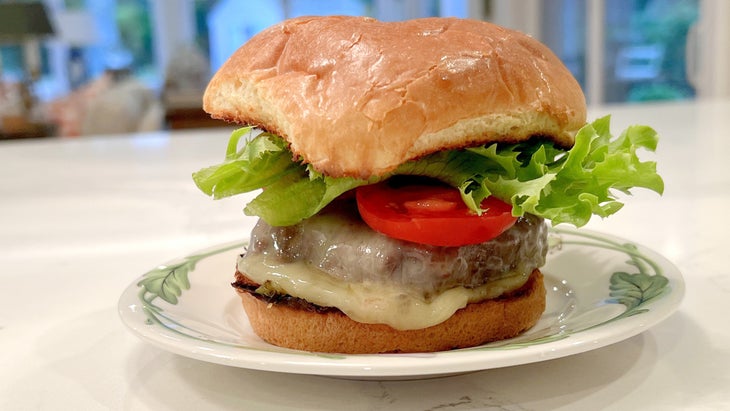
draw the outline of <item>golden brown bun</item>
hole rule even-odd
[[[350,175],[364,178],[389,172],[405,161],[444,149],[458,148],[498,141],[517,142],[538,135],[550,138],[564,146],[572,146],[575,132],[585,123],[586,112],[585,99],[579,85],[561,61],[545,46],[528,36],[482,21],[447,18],[429,18],[387,23],[364,17],[329,16],[295,18],[266,29],[236,51],[210,81],[204,97],[204,107],[214,118],[257,126],[282,136],[290,143],[292,152],[321,172],[334,176]]]
[[[336,353],[434,352],[476,346],[487,342],[500,340],[516,336],[534,325],[544,311],[546,294],[542,275],[537,268],[523,287],[512,295],[469,305],[459,310],[445,322],[425,329],[400,331],[383,324],[368,324],[356,322],[339,311],[319,313],[278,304],[270,304],[245,292],[239,292],[245,310],[254,332],[265,341],[278,346],[307,351]]]

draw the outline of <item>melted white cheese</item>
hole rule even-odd
[[[238,260],[238,270],[257,283],[263,284],[267,281],[274,285],[275,289],[282,290],[288,294],[324,307],[336,307],[357,322],[386,324],[396,329],[403,330],[424,328],[438,324],[448,319],[458,310],[470,302],[493,298],[523,285],[529,276],[519,274],[510,276],[489,283],[477,288],[456,287],[427,299],[421,294],[410,289],[371,282],[349,283],[334,279],[325,273],[302,262],[288,263],[280,263],[275,259],[262,254],[252,254]]]

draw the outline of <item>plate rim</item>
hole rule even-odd
[[[657,299],[648,302],[651,307],[658,305],[664,310],[649,310],[608,322],[614,332],[608,333],[599,325],[593,330],[580,330],[568,333],[553,341],[511,348],[509,340],[477,347],[432,353],[400,354],[332,354],[304,352],[271,346],[271,350],[260,350],[254,347],[240,346],[227,346],[219,342],[202,340],[176,333],[165,326],[150,324],[149,319],[135,300],[140,292],[140,283],[150,272],[144,273],[126,287],[118,301],[118,313],[123,323],[139,338],[159,348],[176,354],[203,361],[249,369],[287,373],[356,378],[424,378],[519,365],[564,357],[604,347],[635,336],[662,322],[679,308],[685,292],[684,278],[678,268],[664,256],[647,247],[614,235],[586,229],[551,227],[551,234],[585,236],[609,240],[619,244],[628,244],[660,263],[669,286]],[[229,252],[244,245],[246,240],[227,242],[204,248],[191,255],[207,255],[202,259]],[[545,272],[546,277],[560,280],[560,276]],[[163,267],[173,262],[169,262],[157,267]]]

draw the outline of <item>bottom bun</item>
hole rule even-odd
[[[397,330],[387,325],[356,322],[337,310],[322,312],[300,309],[282,304],[268,303],[246,292],[239,292],[245,310],[254,331],[263,340],[278,346],[307,351],[350,354],[408,352],[434,352],[475,346],[490,342],[513,337],[527,330],[537,322],[545,309],[545,292],[542,273],[536,269],[524,286],[508,295],[478,303],[469,304],[444,322],[424,329],[408,330]]]

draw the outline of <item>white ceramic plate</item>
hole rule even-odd
[[[122,320],[135,334],[154,345],[181,355],[220,364],[269,371],[369,379],[421,378],[460,373],[548,360],[599,348],[631,337],[662,321],[678,308],[684,293],[683,279],[677,268],[657,253],[619,238],[590,231],[558,229],[552,231],[548,263],[542,268],[548,292],[546,311],[534,328],[517,338],[467,349],[422,354],[348,355],[311,353],[280,348],[263,342],[252,332],[237,296],[230,286],[236,254],[242,251],[244,243],[221,245],[157,267],[142,276],[125,290],[119,301],[119,310]]]

